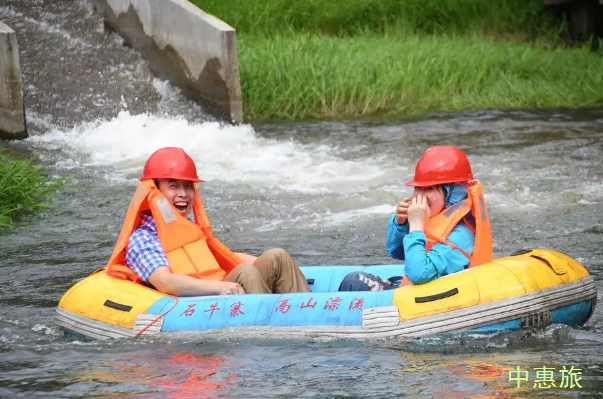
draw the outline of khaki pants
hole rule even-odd
[[[307,292],[311,291],[302,272],[288,253],[281,249],[270,249],[259,256],[253,264],[249,263],[243,263],[239,265],[226,277],[225,281],[235,282],[241,285],[246,293],[276,293]]]

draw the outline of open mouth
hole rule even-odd
[[[174,207],[180,212],[184,212],[187,210],[188,206],[188,202],[180,201],[174,203]]]

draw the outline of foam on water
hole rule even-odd
[[[376,215],[388,215],[395,212],[395,204],[382,204],[380,205],[372,206],[370,207],[339,212],[334,213],[328,212],[324,215],[316,220],[316,224],[322,224],[335,225],[346,224],[353,220],[361,218],[369,218]]]
[[[338,155],[338,150],[327,145],[313,144],[305,145],[289,140],[283,141],[259,137],[250,125],[231,126],[215,122],[191,123],[183,118],[142,114],[134,115],[122,110],[114,119],[106,121],[99,120],[79,125],[67,130],[55,128],[42,135],[34,136],[26,140],[34,147],[41,150],[40,157],[65,168],[92,168],[103,171],[104,177],[109,180],[132,180],[138,177],[147,158],[157,149],[166,146],[183,147],[194,158],[202,179],[242,183],[257,187],[273,187],[304,192],[355,192],[367,190],[373,186],[375,181],[386,177],[389,167],[383,163],[385,158],[372,158],[357,160],[345,160]]]
[[[405,153],[382,151],[377,155],[363,155],[362,151],[351,151],[352,146],[343,146],[318,140],[305,145],[290,138],[284,139],[265,138],[258,134],[251,125],[230,126],[214,122],[191,122],[189,118],[148,114],[136,114],[124,109],[113,119],[88,122],[66,129],[53,125],[44,125],[46,133],[29,138],[27,142],[41,158],[63,169],[73,169],[102,178],[110,182],[123,182],[134,185],[148,156],[157,149],[166,146],[182,146],[195,160],[201,177],[210,183],[221,182],[258,192],[269,188],[311,195],[297,205],[307,208],[298,212],[300,218],[273,218],[257,225],[258,232],[282,228],[293,222],[306,226],[339,226],[392,213],[398,199],[413,192],[402,183],[412,175],[414,164]],[[474,174],[483,182],[489,208],[493,214],[520,217],[544,210],[553,214],[558,214],[568,208],[600,203],[603,195],[603,184],[597,179],[582,179],[566,166],[564,160],[555,153],[538,153],[527,159],[524,151],[505,154],[502,160],[490,154],[470,153]],[[167,103],[182,94],[166,82],[158,80],[152,85]],[[44,118],[35,118],[34,122],[39,125]],[[563,190],[556,189],[561,181]],[[557,148],[549,144],[550,151]]]

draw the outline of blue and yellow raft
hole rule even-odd
[[[57,324],[67,331],[90,338],[99,339],[182,332],[191,333],[218,329],[241,328],[259,328],[280,329],[313,337],[322,336],[346,338],[378,338],[396,336],[419,336],[467,331],[486,331],[546,326],[555,323],[580,326],[587,322],[594,310],[597,294],[593,278],[579,262],[563,254],[550,250],[537,249],[498,259],[484,265],[438,279],[427,284],[375,292],[336,292],[343,278],[348,272],[363,270],[387,279],[401,274],[403,264],[363,266],[306,266],[301,268],[313,291],[309,293],[275,294],[253,294],[232,296],[176,297],[166,295],[133,282],[109,277],[102,268],[77,283],[64,294],[57,307]]]

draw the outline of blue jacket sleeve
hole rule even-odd
[[[408,221],[400,225],[395,222],[395,214],[391,218],[389,223],[386,241],[386,250],[389,256],[395,259],[404,260],[405,258],[403,239],[407,235],[409,230],[409,226]]]
[[[404,236],[403,243],[406,257],[405,268],[406,275],[413,284],[424,284],[437,278],[463,270],[468,266],[470,261],[462,252],[447,245],[439,243],[434,245],[429,252],[425,252],[426,238],[422,231],[414,231]],[[473,252],[475,237],[474,233],[461,221],[450,233],[447,240],[470,254]]]

